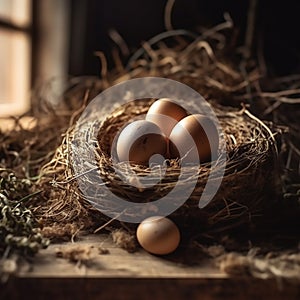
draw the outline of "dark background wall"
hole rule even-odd
[[[165,30],[164,25],[164,11],[166,0],[110,0],[106,1],[100,0],[72,0],[72,36],[70,46],[70,65],[69,70],[71,75],[99,75],[99,63],[93,52],[97,50],[104,51],[110,60],[111,49],[115,45],[108,35],[108,30],[112,28],[117,30],[132,50],[140,46],[140,43]],[[259,38],[263,41],[265,57],[271,71],[277,75],[289,74],[300,71],[300,35],[298,31],[300,27],[300,0],[273,1],[269,0],[258,0],[257,29],[255,36],[256,42]],[[248,0],[176,0],[172,14],[172,23],[175,29],[181,28],[193,30],[200,26],[210,26],[215,25],[223,21],[223,12],[229,12],[239,32],[240,43],[243,39],[247,16]]]

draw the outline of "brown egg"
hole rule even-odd
[[[147,166],[151,157],[155,154],[163,155],[161,156],[166,157],[167,146],[167,142],[165,137],[159,127],[155,124],[151,122],[144,120],[139,120],[131,123],[125,127],[122,131],[119,136],[116,144],[116,148],[117,154],[119,161],[128,161],[132,164],[138,164]]]
[[[218,150],[219,142],[219,138],[218,131],[216,127],[211,119],[203,115],[199,114],[195,114],[187,117],[181,120],[173,129],[169,137],[170,142],[169,147],[170,156],[173,158],[181,158],[183,163],[198,163],[210,161],[212,156],[212,153],[216,155]],[[211,143],[209,143],[208,136],[209,136]]]
[[[174,251],[178,247],[180,240],[180,233],[177,227],[174,222],[167,218],[159,216],[155,216],[146,219],[138,226],[137,231],[137,239],[141,246],[147,251],[154,254],[163,255],[168,254]]]
[[[161,129],[164,134],[168,137],[171,131],[176,124],[182,119],[188,115],[185,109],[170,99],[166,98],[161,98],[154,102],[149,109],[146,116],[146,120],[150,121],[158,125]]]

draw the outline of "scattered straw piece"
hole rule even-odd
[[[131,253],[136,251],[137,249],[137,243],[134,235],[132,234],[131,234],[123,229],[118,229],[113,231],[112,230],[111,234],[113,241],[117,246],[122,248],[126,250]]]
[[[17,272],[18,268],[18,256],[14,255],[13,255],[9,258],[1,259],[0,262],[0,281],[2,282],[6,282],[10,276],[14,275]]]
[[[71,224],[73,223],[67,224],[61,224],[57,223],[50,226],[45,226],[42,230],[43,235],[48,238],[53,240],[60,241],[70,240],[70,238],[74,237],[75,234],[79,232],[78,225],[76,224]]]
[[[94,258],[95,258],[95,253],[96,252],[92,251],[94,247],[89,245],[84,245],[76,244],[78,245],[66,246],[56,249],[56,253],[55,251],[57,257],[69,260],[71,262],[76,262],[85,263],[89,261]]]
[[[224,255],[225,251],[225,248],[221,245],[213,245],[206,247],[201,247],[202,251],[209,255],[210,257],[214,258],[218,257],[222,255]]]
[[[98,249],[98,253],[101,255],[105,255],[110,253],[110,251],[106,248],[100,247],[99,245]]]
[[[260,257],[248,255],[244,255],[232,252],[221,257],[218,262],[220,270],[232,276],[252,276],[258,278],[265,279],[274,278],[285,279],[289,279],[296,280],[300,282],[300,253],[283,253],[274,257],[267,255],[264,257]]]

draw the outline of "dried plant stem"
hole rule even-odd
[[[257,8],[257,0],[250,0],[249,3],[248,16],[247,21],[247,25],[245,37],[244,54],[245,59],[249,59],[251,56],[252,48],[253,44],[253,40],[255,29],[256,16]]]
[[[166,30],[169,31],[174,29],[172,25],[171,17],[172,11],[175,1],[176,0],[168,0],[166,5],[165,8],[165,14],[164,18],[165,26]]]

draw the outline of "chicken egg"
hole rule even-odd
[[[153,254],[162,255],[168,254],[174,251],[178,247],[180,240],[180,233],[178,228],[174,222],[167,218],[159,216],[154,216],[148,218],[141,222],[137,229],[137,239],[141,246],[147,251]]]
[[[188,163],[193,163],[206,162],[211,160],[212,154],[216,155],[218,150],[219,142],[219,138],[218,131],[213,121],[209,118],[203,115],[199,114],[195,114],[186,117],[176,124],[171,133],[169,137],[169,153],[172,158],[181,158],[183,164]]]
[[[185,109],[170,99],[166,98],[161,98],[154,102],[150,107],[146,115],[146,120],[154,123],[159,126],[164,134],[168,137],[171,131],[176,124],[182,119],[188,115]]]
[[[131,123],[124,128],[121,132],[117,140],[116,146],[116,150],[119,161],[128,161],[132,164],[138,164],[147,166],[151,157],[156,154],[165,157],[167,150],[167,143],[166,139],[161,130],[157,125],[151,122],[144,120],[139,120]]]

